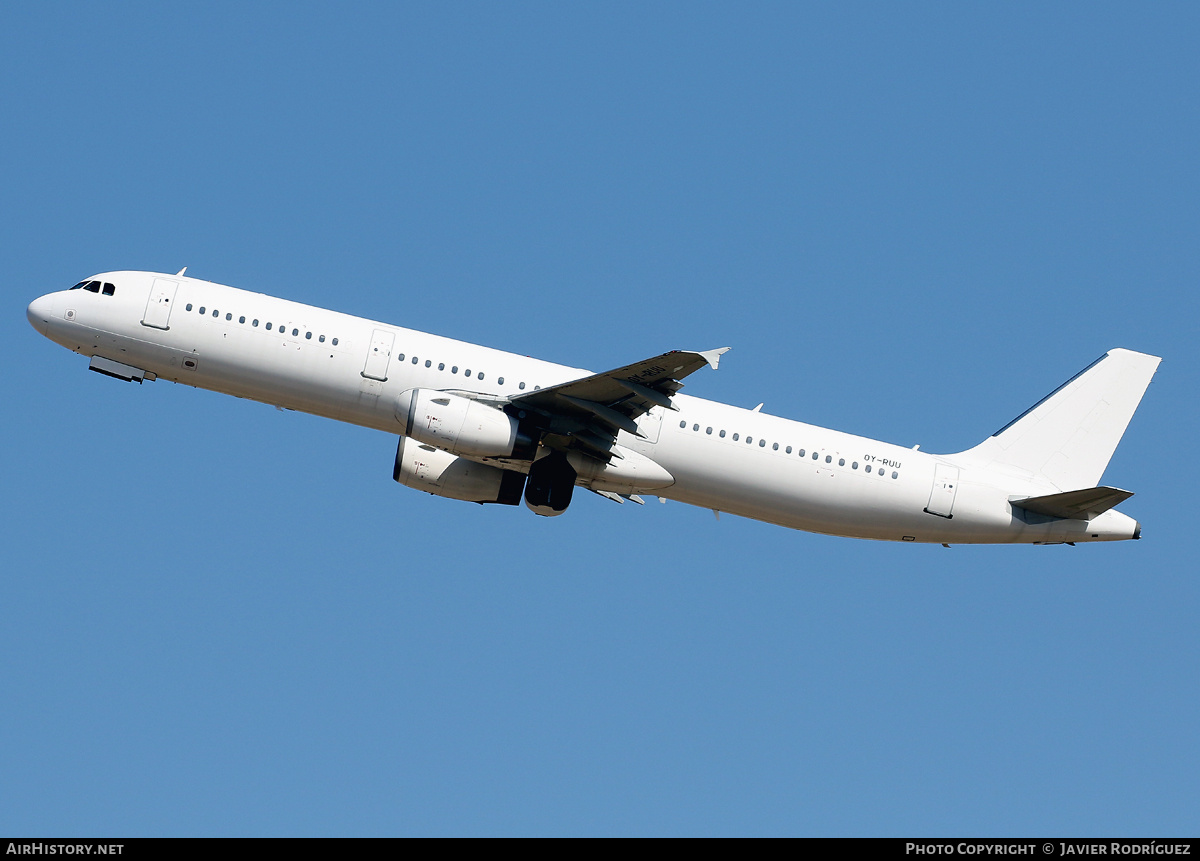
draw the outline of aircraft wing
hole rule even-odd
[[[681,379],[707,365],[717,369],[720,356],[727,351],[729,347],[700,352],[673,351],[616,369],[523,394],[511,399],[512,406],[540,413],[548,422],[546,443],[555,448],[571,448],[573,440],[605,454],[619,429],[637,435],[636,419],[657,405],[672,410],[671,398],[682,386]]]

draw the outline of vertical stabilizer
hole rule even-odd
[[[962,459],[1028,473],[1031,478],[1042,478],[1063,491],[1097,486],[1161,359],[1157,357],[1118,348],[1108,352],[979,445],[958,455]]]

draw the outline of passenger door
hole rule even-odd
[[[957,489],[959,474],[959,468],[943,463],[936,463],[933,484],[928,504],[925,508],[925,512],[949,519],[953,517],[952,512]]]
[[[179,282],[163,278],[155,278],[152,287],[145,310],[142,324],[149,327],[165,330],[169,329],[169,317]]]

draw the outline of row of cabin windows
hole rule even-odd
[[[201,316],[206,315],[208,309],[204,306],[200,306],[197,311]],[[211,317],[219,318],[220,314],[219,309],[212,309]],[[478,380],[485,380],[485,372],[479,372],[475,375]],[[274,325],[270,322],[266,322],[264,328],[268,331],[272,331]],[[304,337],[310,341],[314,335],[311,331],[306,331]],[[260,321],[254,318],[251,322],[252,327],[259,327]],[[464,368],[464,376],[472,378],[472,371]],[[189,312],[193,311],[193,303],[187,303],[185,310]],[[240,324],[246,324],[246,316],[241,316],[237,319]],[[322,334],[318,336],[319,343],[325,343],[326,335]],[[299,336],[299,328],[293,328],[291,332],[292,336]],[[419,363],[419,357],[411,356],[411,362],[415,365]],[[232,313],[226,313],[225,317],[226,321],[232,321],[233,317]],[[280,323],[278,331],[286,334],[286,327]],[[457,374],[459,370],[458,366],[451,366],[451,373]],[[335,337],[330,341],[333,346],[338,345],[339,339]],[[445,363],[438,363],[438,371],[446,369]],[[526,382],[519,382],[519,388],[523,391],[526,387]],[[405,360],[405,354],[401,353],[397,357],[400,362]],[[424,362],[426,368],[432,367],[431,359]],[[498,377],[498,384],[503,385],[505,381],[504,377]],[[540,390],[541,386],[534,386],[534,390]],[[87,286],[85,283],[77,286]]]
[[[811,451],[811,460],[818,461],[821,456],[819,452]],[[801,448],[796,451],[799,457],[804,458],[807,454],[806,449]],[[758,442],[759,447],[766,448],[767,440],[759,437]],[[771,444],[772,451],[780,451],[780,445],[777,441]],[[792,454],[794,448],[790,445],[786,445],[784,450],[786,454]],[[754,440],[753,436],[747,435],[745,439],[746,444],[752,445]],[[843,467],[847,464],[845,458],[838,457],[838,465]],[[824,463],[831,464],[833,460],[832,455],[825,455]],[[883,467],[876,467],[878,474],[883,477],[886,471]],[[701,426],[695,422],[692,426],[693,432],[699,432]],[[865,468],[865,473],[873,473],[873,466],[868,464]],[[859,464],[856,460],[851,463],[851,468],[855,470],[859,469]],[[740,435],[735,432],[730,438],[734,441],[739,441]],[[708,426],[704,432],[711,436],[714,429]],[[686,429],[687,425],[686,420],[681,420],[680,429]],[[722,429],[718,434],[720,438],[726,438],[726,431]],[[898,478],[898,472],[893,471],[891,475],[893,479]]]
[[[198,313],[203,317],[207,312],[206,306],[199,306]],[[277,329],[281,334],[286,334],[286,325],[280,324]],[[220,314],[219,310],[213,309],[210,315],[214,318],[219,318]],[[311,340],[314,334],[307,330],[304,334],[305,339]],[[265,325],[266,331],[272,331],[274,325],[268,321]],[[258,327],[261,322],[257,319],[253,319],[251,323],[252,327]],[[239,316],[238,320],[239,324],[246,324],[246,316]],[[193,311],[193,303],[187,303],[185,310],[189,312]],[[325,343],[326,335],[322,334],[318,336],[319,343]],[[299,336],[299,328],[293,328],[291,332],[292,336]],[[226,313],[225,321],[233,321],[232,313]],[[331,341],[332,345],[337,346],[340,340],[335,336]]]
[[[70,288],[70,290],[83,289],[95,293],[101,293],[106,296],[113,296],[115,293],[115,284],[93,280],[91,281],[82,281]]]
[[[475,378],[481,381],[485,379],[485,372],[479,372],[475,374]],[[459,366],[455,365],[450,367],[451,374],[459,374]],[[411,363],[417,366],[420,362],[419,357],[415,356],[411,356]],[[446,363],[437,363],[437,370],[442,371],[446,370]],[[464,369],[463,373],[465,377],[472,378],[472,371],[469,369]],[[427,359],[424,362],[424,368],[432,368],[433,364],[432,361]],[[406,356],[403,352],[397,355],[397,360],[401,362],[405,361]],[[505,377],[501,376],[497,378],[497,385],[504,385],[505,381]],[[520,382],[518,386],[520,390],[526,389],[526,382]],[[541,387],[535,385],[533,390],[540,390]]]

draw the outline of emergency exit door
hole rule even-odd
[[[658,440],[662,424],[664,410],[660,407],[654,407],[640,417],[637,421],[638,432],[647,443],[655,444]]]

